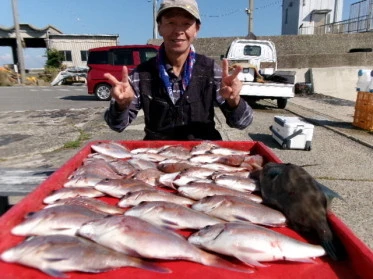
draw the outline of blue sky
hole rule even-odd
[[[69,34],[119,34],[120,44],[143,44],[153,37],[153,0],[43,0],[18,0],[18,7],[19,23],[28,23],[37,28],[43,28],[51,24],[64,33]],[[248,0],[198,0],[202,21],[202,27],[198,37],[216,37],[245,36],[248,32],[248,17],[245,11],[248,6]],[[280,35],[281,31],[281,0],[256,0],[255,4],[253,30],[257,36]],[[26,68],[32,68],[43,67],[45,61],[44,54],[45,50],[27,48],[24,52]],[[12,0],[0,0],[0,26],[8,28],[14,26],[12,6]],[[10,47],[0,47],[0,65],[12,63]],[[344,7],[343,19],[347,18],[350,5],[358,0],[344,0]]]

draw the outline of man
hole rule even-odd
[[[112,94],[112,100],[109,108],[105,113],[105,120],[112,129],[121,132],[135,119],[139,110],[143,108],[145,119],[145,140],[221,140],[221,134],[215,129],[214,116],[214,103],[219,106],[226,118],[227,124],[231,127],[242,129],[246,128],[252,121],[253,113],[251,108],[239,95],[242,85],[237,76],[242,68],[236,67],[230,75],[228,71],[228,61],[223,60],[221,69],[212,59],[196,53],[192,44],[200,29],[201,21],[197,3],[193,0],[164,0],[159,9],[157,15],[158,32],[164,39],[157,56],[141,64],[128,76],[127,67],[123,67],[122,81],[118,81],[115,77],[108,73],[104,75],[113,83]]]

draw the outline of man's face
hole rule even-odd
[[[165,47],[167,53],[171,54],[180,55],[189,52],[190,45],[194,40],[197,35],[200,26],[197,22],[195,18],[187,12],[182,9],[174,8],[167,11],[162,15],[158,24],[158,29],[160,34],[163,38]]]

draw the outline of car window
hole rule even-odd
[[[260,46],[256,46],[246,45],[244,48],[244,55],[251,56],[260,56],[261,54],[261,48]]]
[[[132,65],[134,64],[133,55],[133,49],[116,49],[112,51],[112,64],[115,65]]]
[[[89,52],[88,56],[88,60],[87,64],[107,64],[108,62],[108,52],[106,51],[91,51],[93,52]]]
[[[157,50],[155,49],[145,48],[140,50],[140,56],[141,62],[144,62],[150,59],[151,58],[155,57],[157,54]]]

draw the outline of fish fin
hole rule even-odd
[[[254,271],[250,269],[244,268],[238,265],[232,263],[219,257],[212,254],[206,253],[202,258],[201,263],[205,265],[220,268],[238,272],[248,273],[249,274],[254,272]]]
[[[58,278],[68,278],[69,276],[55,269],[49,268],[45,269],[41,269],[41,271],[42,271],[50,276]]]
[[[250,257],[246,255],[240,254],[234,254],[235,257],[247,265],[251,266],[260,267],[267,267],[268,265],[263,264]]]
[[[289,258],[291,259],[287,258],[284,258],[284,260],[289,261],[295,262],[308,263],[316,263],[316,261],[310,258]]]
[[[179,227],[179,224],[173,221],[169,220],[165,218],[161,218],[162,223],[167,227]]]
[[[68,259],[66,258],[61,257],[59,258],[45,258],[43,259],[49,262],[57,262],[62,261]]]
[[[167,268],[163,267],[160,265],[147,261],[146,261],[139,259],[139,263],[136,266],[136,267],[147,270],[155,272],[164,273],[172,273],[172,270],[171,270]]]
[[[321,183],[317,181],[316,182],[316,183],[320,189],[325,195],[328,201],[328,206],[331,203],[334,198],[337,198],[343,201],[343,202],[347,203],[345,199],[339,195],[339,194]]]
[[[252,221],[248,219],[241,216],[235,215],[234,215],[231,217],[235,218],[236,221],[241,221],[245,222],[254,223]]]

